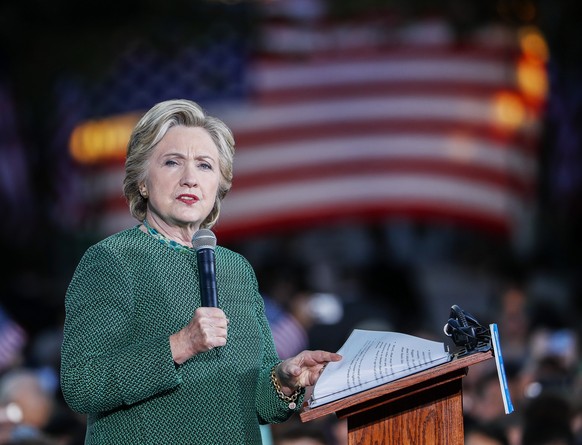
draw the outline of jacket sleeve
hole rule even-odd
[[[134,312],[132,288],[132,279],[122,261],[111,250],[99,245],[89,248],[77,267],[65,296],[65,318],[61,356],[61,388],[65,400],[72,410],[83,413],[94,413],[107,411],[140,401],[180,384],[180,376],[173,363],[168,336],[164,335],[135,340],[132,335]]]

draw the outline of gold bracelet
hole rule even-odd
[[[270,378],[272,383],[279,398],[284,401],[289,403],[289,409],[294,410],[297,406],[296,402],[302,390],[302,387],[297,387],[291,395],[287,395],[282,392],[281,387],[281,383],[277,377],[276,372],[277,364],[271,369]]]

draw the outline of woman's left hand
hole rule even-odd
[[[324,368],[329,362],[333,362],[341,360],[342,356],[339,354],[321,350],[306,350],[293,357],[285,360],[278,366],[276,372],[284,393],[289,394],[293,393],[297,387],[304,387],[311,386],[315,384]]]

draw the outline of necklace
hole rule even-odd
[[[162,243],[180,252],[188,254],[194,251],[193,249],[183,245],[175,241],[171,240],[152,227],[148,223],[144,218],[143,223],[146,228],[148,233]]]

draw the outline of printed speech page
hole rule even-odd
[[[355,329],[343,345],[337,352],[344,358],[338,362],[332,362],[327,365],[313,389],[308,405],[312,408],[389,382],[452,360],[452,355],[444,343],[402,333]]]

